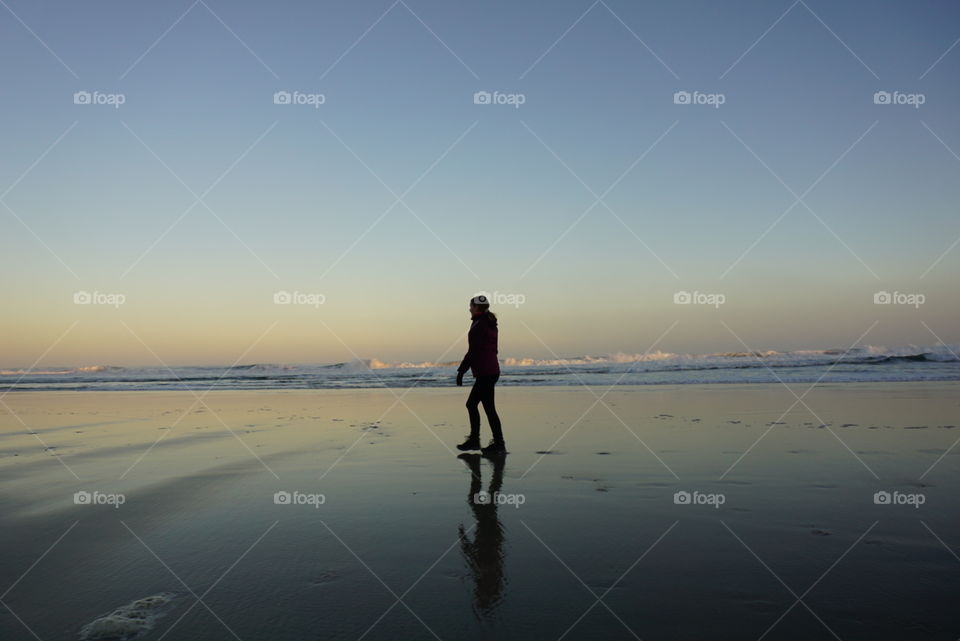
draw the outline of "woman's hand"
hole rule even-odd
[[[464,372],[460,372],[458,371],[456,378],[456,385],[458,386],[462,386],[463,384],[463,378]]]

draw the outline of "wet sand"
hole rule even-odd
[[[465,389],[244,392],[187,392],[7,393],[0,408],[1,585],[0,634],[3,638],[260,639],[685,638],[742,639],[958,638],[960,626],[952,601],[960,588],[960,501],[956,492],[960,478],[960,385],[953,383],[893,383],[793,388],[801,402],[781,385],[654,386],[606,388],[499,388],[498,401],[510,454],[501,461],[455,456],[466,430]]]

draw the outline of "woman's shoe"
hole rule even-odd
[[[468,451],[481,449],[479,437],[472,437],[468,436],[464,443],[460,444],[456,446],[458,450],[463,451]]]
[[[502,455],[507,453],[505,446],[505,442],[501,441],[502,442],[491,441],[489,445],[480,449],[484,456],[489,456]]]

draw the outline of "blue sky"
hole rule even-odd
[[[755,349],[787,349],[960,342],[955,282],[960,267],[959,162],[958,91],[960,8],[945,2],[550,2],[205,2],[193,3],[9,3],[0,9],[0,59],[5,95],[0,107],[0,234],[5,368],[49,364],[120,364],[339,361],[353,356],[428,360],[460,353],[467,297],[479,290],[524,296],[520,307],[502,306],[504,356],[642,353],[650,348],[681,353]],[[121,293],[122,306],[73,304],[77,291]],[[878,290],[924,295],[922,306],[873,304]],[[720,293],[722,306],[673,304],[676,291]],[[277,291],[323,294],[321,306],[273,304]],[[322,106],[273,104],[276,91],[324,95]],[[123,95],[122,106],[74,104],[74,92]],[[523,105],[473,103],[477,91],[522,95]],[[674,104],[677,91],[722,96],[723,105]],[[877,91],[922,96],[923,104],[874,104]]]

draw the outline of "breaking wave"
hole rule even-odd
[[[800,381],[863,381],[960,380],[960,346],[938,345],[927,347],[908,346],[893,348],[878,346],[782,351],[736,351],[701,354],[682,354],[659,351],[644,353],[617,352],[612,354],[545,358],[508,356],[502,359],[501,385],[636,384],[662,384]],[[388,361],[372,357],[331,364],[284,364],[258,363],[228,367],[158,367],[144,368],[103,365],[57,368],[0,370],[0,391],[73,390],[296,389],[444,386],[451,384],[453,370],[460,361]]]

